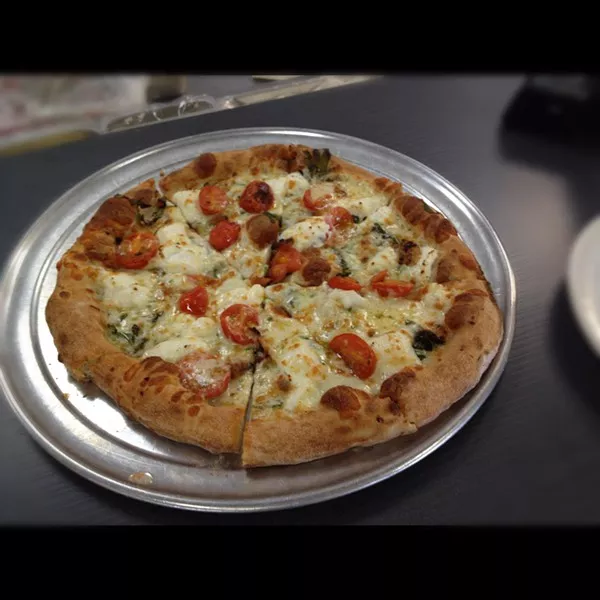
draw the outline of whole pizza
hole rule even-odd
[[[478,262],[450,221],[421,199],[405,192],[400,183],[378,176],[332,155],[327,149],[273,144],[198,156],[186,166],[105,200],[57,265],[57,282],[45,314],[62,362],[77,381],[93,381],[131,418],[161,436],[218,453],[239,453],[243,467],[301,463],[410,434],[439,416],[477,384],[499,347],[503,332],[501,314]]]

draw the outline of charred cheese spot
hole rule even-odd
[[[438,283],[446,283],[452,279],[452,274],[454,269],[454,265],[453,261],[449,259],[444,257],[438,261],[435,281]]]
[[[361,406],[361,399],[368,399],[368,396],[360,390],[347,386],[341,385],[329,389],[321,398],[321,404],[338,412],[342,418],[348,417],[354,412],[360,410]]]
[[[317,257],[309,260],[302,270],[302,275],[307,284],[311,286],[316,286],[321,284],[326,281],[331,270],[331,266],[328,261],[321,257]]]
[[[415,378],[416,373],[414,369],[410,368],[405,368],[400,372],[393,375],[384,381],[380,390],[380,397],[386,397],[390,398],[389,409],[392,414],[397,415],[402,414],[402,395],[407,387]]]
[[[402,240],[400,247],[398,260],[399,264],[404,265],[411,266],[416,264],[419,259],[421,254],[421,250],[419,246],[415,243],[409,240]]]

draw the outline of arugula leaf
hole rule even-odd
[[[137,353],[141,351],[144,347],[148,340],[146,337],[142,338],[134,348],[134,353]]]
[[[335,248],[334,247],[334,251],[339,258],[340,266],[342,270],[338,275],[342,277],[347,277],[351,275],[351,270],[345,258],[339,249]]]
[[[419,349],[415,349],[415,353],[420,360],[424,360],[427,356],[427,352],[425,350]]]
[[[372,228],[372,232],[374,232],[378,234],[395,245],[399,245],[399,242],[396,237],[391,234],[384,229],[379,223],[375,223]]]
[[[313,152],[305,151],[306,165],[311,176],[323,177],[327,174],[329,161],[331,157],[331,152],[327,149],[320,150],[316,149]]]
[[[415,334],[412,345],[418,357],[422,360],[428,354],[426,353],[434,350],[436,346],[444,344],[445,340],[429,330],[421,329]]]
[[[112,335],[125,341],[127,344],[132,345],[134,340],[135,336],[131,333],[126,332],[114,325],[110,325],[109,330]]]
[[[158,198],[154,204],[147,204],[141,201],[137,203],[137,217],[140,223],[144,225],[151,225],[157,221],[162,215],[166,206],[166,200],[163,198]]]

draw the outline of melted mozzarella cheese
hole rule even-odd
[[[367,267],[369,274],[385,270],[392,271],[398,266],[398,255],[393,247],[387,247],[378,251],[372,259],[368,262]]]
[[[347,290],[333,289],[329,294],[330,300],[340,303],[346,310],[356,308],[364,308],[368,307],[368,300],[353,290]]]
[[[165,209],[164,218],[167,223],[181,223],[185,224],[186,222],[183,214],[180,209],[176,206],[172,206],[168,205]]]
[[[378,223],[383,226],[387,226],[395,224],[396,219],[393,208],[389,206],[383,206],[378,209],[369,215],[369,219],[371,223]]]
[[[322,217],[311,217],[289,227],[280,234],[279,240],[292,239],[297,250],[302,251],[312,247],[317,248],[323,246],[327,238],[330,231],[329,226]]]
[[[399,239],[416,240],[421,236],[400,214],[396,209],[391,206],[383,206],[368,217],[366,221],[361,224],[364,231],[371,227],[376,223],[382,226],[385,231]]]
[[[427,283],[431,281],[433,273],[433,269],[438,257],[438,251],[429,246],[423,245],[420,248],[420,256],[415,265],[409,266],[405,265],[400,268],[400,271],[404,279],[412,279],[418,282]]]
[[[103,296],[103,300],[107,307],[115,307],[123,309],[138,308],[144,308],[153,302],[158,299],[159,294],[156,288],[156,279],[154,275],[148,272],[139,271],[130,273],[123,272],[109,273],[102,278]]]
[[[197,338],[177,338],[166,340],[145,351],[142,356],[144,358],[152,356],[157,356],[168,362],[176,362],[188,354],[196,350],[209,351],[209,346],[203,341]]]
[[[285,400],[285,409],[294,410],[298,404],[313,405],[320,399],[319,385],[327,376],[327,369],[309,338],[307,329],[297,321],[287,318],[283,318],[270,311],[265,315],[261,315],[259,329],[270,356],[282,372],[288,375],[291,385]]]
[[[418,364],[420,362],[412,347],[412,335],[407,331],[403,330],[399,330],[379,336],[371,340],[370,344],[374,351],[377,357],[377,362],[375,371],[369,379],[370,386],[373,393],[377,393],[381,384],[390,376],[400,371],[407,366]]]
[[[159,255],[154,259],[159,267],[169,273],[202,274],[207,274],[214,269],[223,265],[224,259],[216,252],[211,250],[207,243],[197,236],[191,239],[183,223],[176,222],[167,225],[158,230],[156,234],[160,244]]]
[[[416,303],[414,309],[411,314],[410,318],[422,324],[442,324],[446,313],[451,307],[454,297],[460,292],[456,290],[450,290],[441,284],[431,283],[428,286],[427,293],[420,302]]]
[[[227,286],[227,282],[217,289],[215,296],[215,310],[219,313],[234,304],[239,303],[253,305],[257,307],[261,305],[264,298],[265,288],[257,284],[253,285],[249,287],[246,283],[242,283],[238,287]]]
[[[188,275],[176,273],[166,273],[160,277],[161,282],[168,290],[181,292],[190,290],[197,286],[197,281]]]
[[[403,298],[382,298],[376,293],[363,289],[362,294],[352,291],[332,289],[325,283],[317,287],[305,287],[291,284],[266,287],[266,295],[269,300],[285,309],[310,332],[313,338],[321,343],[327,343],[334,337],[342,333],[354,333],[367,340],[406,327],[409,331],[413,326],[416,330],[420,327],[428,328],[443,324],[445,315],[451,305],[455,292],[450,291],[440,284],[429,284],[427,293],[420,302]]]
[[[199,189],[191,190],[179,191],[173,194],[172,201],[180,210],[186,221],[193,227],[197,226],[199,224],[207,222],[207,216],[203,214],[199,207],[198,203]]]
[[[364,218],[369,216],[382,207],[387,203],[387,199],[382,196],[368,196],[370,197],[348,198],[337,201],[336,204],[345,208],[354,215]]]
[[[350,385],[364,389],[365,385],[356,378],[342,375],[333,371],[323,348],[309,338],[306,328],[292,319],[271,315],[271,321],[262,319],[259,329],[268,348],[270,357],[274,360],[282,373],[288,376],[291,386],[285,397],[285,409],[292,411],[298,407],[310,408],[317,405],[324,391],[337,385]]]
[[[152,332],[151,336],[154,343],[163,341],[170,338],[178,338],[182,337],[195,338],[212,338],[216,339],[217,333],[217,323],[214,319],[206,317],[196,317],[190,314],[177,311],[171,313],[166,315],[158,321]]]
[[[250,240],[245,223],[254,216],[249,214],[238,217],[236,221],[241,227],[241,232],[238,241],[223,251],[223,256],[235,267],[242,277],[248,279],[254,275],[262,276],[268,261],[268,257],[270,252],[270,247],[260,249]]]
[[[266,182],[271,188],[273,192],[275,200],[275,206],[269,211],[275,214],[281,214],[283,209],[291,202],[293,198],[303,195],[306,190],[310,187],[310,183],[300,173],[292,173],[288,175],[266,180]]]
[[[271,408],[279,408],[283,407],[285,399],[285,392],[277,385],[277,381],[280,376],[287,377],[286,375],[271,358],[267,358],[257,364],[255,369],[252,396],[253,400],[252,405],[252,415],[255,416],[260,413]]]

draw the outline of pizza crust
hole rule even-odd
[[[59,263],[57,286],[49,300],[45,313],[61,360],[75,380],[93,380],[131,418],[160,435],[176,441],[196,445],[215,453],[241,452],[244,467],[302,463],[342,452],[356,446],[370,446],[413,432],[435,419],[476,385],[498,349],[503,334],[501,313],[477,260],[445,216],[428,208],[422,200],[404,193],[401,184],[378,176],[332,155],[328,170],[367,181],[391,199],[391,205],[414,227],[422,231],[424,239],[436,245],[438,256],[435,268],[435,282],[464,289],[446,315],[446,343],[431,353],[423,365],[401,371],[384,382],[379,396],[362,395],[358,410],[340,410],[322,403],[315,409],[290,412],[275,408],[245,422],[245,409],[220,398],[215,402],[205,401],[181,384],[178,367],[157,357],[138,359],[119,351],[106,337],[106,322],[101,304],[94,291],[98,263],[114,269],[117,240],[126,231],[141,229],[135,220],[134,202],[141,197],[156,198],[160,192],[151,179],[102,203],[80,237]],[[159,181],[159,189],[170,200],[176,192],[200,187],[203,183],[220,181],[249,169],[257,178],[303,170],[309,147],[271,144],[243,150],[204,154]]]

